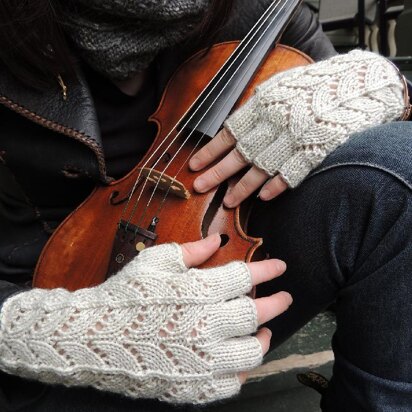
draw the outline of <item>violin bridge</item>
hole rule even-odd
[[[157,186],[159,189],[169,193],[186,200],[190,198],[190,192],[185,188],[184,184],[173,178],[164,173],[162,173],[154,169],[148,168],[142,168],[140,174],[150,182]]]

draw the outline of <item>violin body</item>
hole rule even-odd
[[[221,187],[204,194],[193,192],[193,181],[200,173],[189,171],[188,160],[208,139],[204,139],[199,143],[199,136],[193,136],[183,145],[188,134],[174,127],[236,48],[237,41],[214,45],[207,53],[199,52],[181,66],[168,83],[157,111],[150,118],[158,127],[157,137],[146,155],[128,175],[106,186],[97,187],[85,201],[65,219],[52,235],[42,252],[35,271],[34,286],[44,288],[63,287],[71,291],[100,284],[107,278],[109,267],[119,262],[119,269],[134,255],[126,256],[124,263],[120,257],[130,254],[120,249],[113,253],[114,242],[122,242],[137,253],[144,248],[156,243],[196,241],[209,234],[217,232],[225,235],[226,242],[204,266],[220,265],[236,259],[250,261],[263,240],[249,237],[246,233],[247,213],[242,206],[235,209],[227,209],[221,203],[227,187]],[[255,75],[238,104],[249,98],[257,85],[278,72],[312,62],[308,56],[287,46],[278,45],[270,54]],[[157,181],[165,180],[162,175],[173,177],[165,182],[174,188],[160,190],[150,172],[151,168],[158,171]],[[133,237],[119,234],[119,225],[121,221],[133,228]],[[127,199],[134,185],[136,190],[128,203]],[[142,228],[140,237],[136,237],[136,228]],[[153,218],[157,219],[154,229]]]

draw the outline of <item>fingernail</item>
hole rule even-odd
[[[267,329],[267,333],[268,333],[270,339],[272,336],[272,331],[269,329]]]
[[[192,158],[189,163],[190,170],[191,169],[195,171],[199,169],[200,165],[200,160],[197,158]]]
[[[263,200],[269,200],[270,196],[270,191],[266,189],[264,189],[259,193],[259,197]]]
[[[199,178],[194,181],[194,187],[196,191],[201,192],[205,191],[206,187],[206,181],[203,179]]]
[[[227,194],[224,198],[224,203],[227,207],[231,207],[235,200],[233,195],[231,194]]]

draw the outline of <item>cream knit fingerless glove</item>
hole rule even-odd
[[[347,54],[335,56],[327,60],[310,65],[290,70],[276,75],[258,87],[255,94],[248,102],[229,117],[225,124],[237,141],[237,148],[245,158],[271,176],[280,173],[290,187],[295,187],[330,153],[349,138],[351,134],[379,124],[392,121],[401,117],[405,109],[404,94],[404,84],[399,73],[389,61],[374,53],[356,50]]]
[[[60,383],[66,385],[85,385],[138,398],[156,398],[172,402],[204,403],[234,395],[241,389],[237,372],[254,368],[262,361],[262,348],[256,337],[248,336],[257,330],[257,315],[253,300],[245,295],[252,289],[251,276],[245,263],[235,262],[222,267],[202,270],[185,268],[181,248],[175,244],[166,244],[145,250],[119,273],[100,286],[71,292],[62,289],[48,290],[35,289],[15,295],[6,301],[1,312],[0,347],[0,368],[6,372],[50,383]]]

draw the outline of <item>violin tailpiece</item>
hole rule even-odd
[[[121,269],[143,250],[148,247],[153,246],[157,239],[157,234],[152,231],[141,228],[122,220],[120,223],[114,239],[112,251],[106,278],[107,278],[115,274]]]

